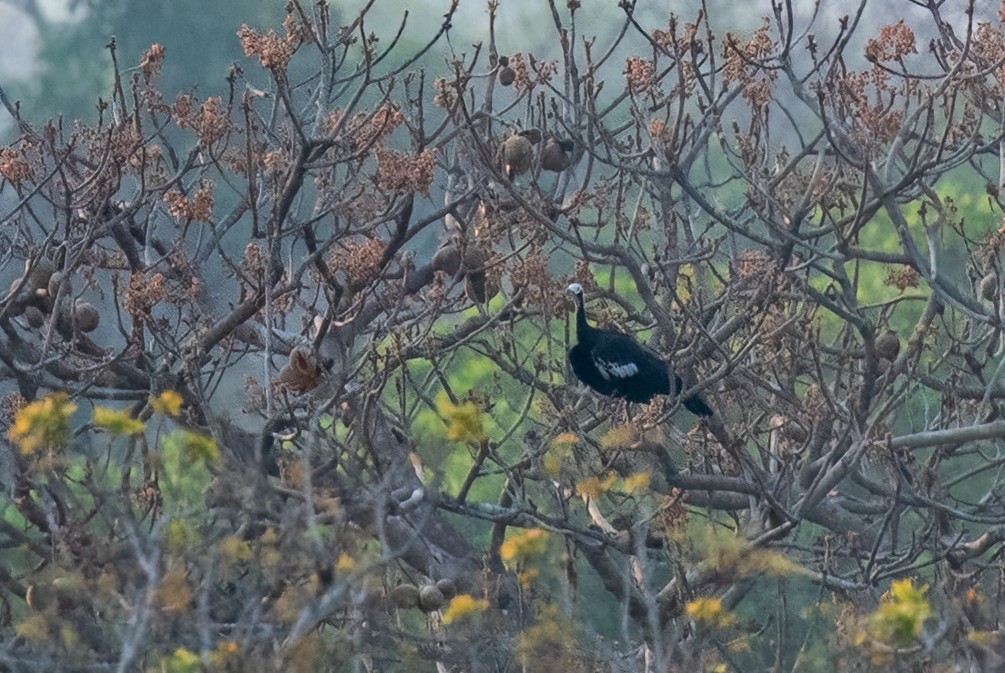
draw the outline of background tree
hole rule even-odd
[[[0,303],[0,361],[7,381],[0,662],[18,670],[782,670],[995,670],[1001,665],[1002,419],[1001,149],[1005,35],[999,14],[948,21],[937,4],[904,3],[906,20],[871,32],[860,24],[866,3],[833,26],[804,21],[782,2],[753,34],[715,33],[705,12],[644,26],[626,1],[620,33],[604,44],[583,31],[590,18],[577,2],[541,6],[557,37],[552,54],[505,53],[490,1],[485,42],[462,48],[446,39],[455,5],[427,44],[399,59],[394,34],[374,34],[366,11],[339,27],[324,4],[292,3],[281,29],[234,26],[249,63],[217,96],[167,95],[157,85],[166,52],[153,44],[135,69],[115,71],[96,124],[34,123],[2,95],[21,137],[0,152],[6,273],[14,282]],[[589,393],[569,373],[565,354],[575,340],[570,281],[585,288],[590,319],[633,334],[671,363],[687,390],[708,402],[715,415],[699,420],[669,396],[638,406]],[[445,70],[417,69],[418,57],[448,54]],[[936,27],[936,38],[921,45],[910,24]]]

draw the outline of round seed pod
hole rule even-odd
[[[49,280],[47,289],[49,297],[54,299],[58,292],[61,284],[65,285],[64,295],[69,295],[72,291],[72,284],[68,278],[64,279],[64,275],[62,271],[57,271],[52,274]]]
[[[40,584],[32,584],[27,587],[25,599],[29,608],[38,611],[43,610],[53,603],[53,593],[51,589]]]
[[[98,326],[100,322],[100,316],[96,308],[88,302],[79,299],[75,302],[74,309],[74,320],[77,327],[81,332],[88,333],[94,331]]]
[[[26,260],[25,265],[25,271],[28,275],[28,281],[27,286],[33,290],[47,290],[49,281],[56,269],[54,262],[46,257],[41,257],[32,265],[31,260]]]
[[[488,275],[483,271],[468,273],[465,277],[465,293],[472,302],[482,304],[486,303],[496,296],[499,292],[499,286],[494,277]]]
[[[463,258],[465,273],[465,292],[471,301],[477,303],[486,303],[499,292],[498,284],[487,276],[485,267],[487,262],[487,255],[478,244],[471,243],[466,246]]]
[[[512,135],[504,141],[502,148],[503,169],[511,180],[516,176],[525,173],[530,169],[532,160],[532,142],[522,135]]]
[[[875,341],[875,347],[877,355],[886,360],[890,361],[895,360],[900,350],[900,342],[896,333],[892,331],[888,331]]]
[[[394,587],[391,592],[391,598],[394,604],[397,608],[406,609],[416,607],[419,602],[420,593],[417,587],[411,584],[405,583]]]
[[[988,301],[993,301],[995,298],[997,287],[995,274],[989,273],[982,278],[978,286],[979,296]]]
[[[469,243],[465,248],[463,257],[463,261],[465,269],[468,273],[477,272],[484,272],[487,261],[487,256],[481,246],[476,243]]]
[[[432,262],[434,270],[443,272],[450,276],[455,276],[461,266],[461,253],[456,241],[452,238],[444,241],[435,252]]]
[[[31,328],[36,329],[41,328],[45,323],[45,316],[43,312],[35,306],[30,305],[25,307],[24,314],[28,324]]]
[[[545,144],[541,154],[541,165],[542,169],[554,172],[561,172],[568,168],[570,162],[568,151],[572,149],[570,141],[559,141],[552,138],[548,140]]]
[[[419,590],[418,603],[419,609],[426,613],[432,612],[442,607],[446,602],[443,593],[434,585],[426,585]]]
[[[456,585],[453,580],[446,578],[442,578],[436,582],[436,587],[442,594],[446,600],[450,600],[457,595],[457,590]]]
[[[506,63],[503,63],[504,57],[500,57],[500,67],[497,74],[498,81],[502,86],[507,87],[512,85],[517,77],[514,69],[508,65],[508,59],[506,59]]]

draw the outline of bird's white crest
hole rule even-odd
[[[567,290],[572,293],[578,295],[583,293],[583,287],[578,283],[573,283],[568,286]]]

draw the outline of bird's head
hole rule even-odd
[[[576,297],[583,297],[583,289],[580,283],[571,283],[566,289]]]

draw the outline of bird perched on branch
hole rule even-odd
[[[583,288],[579,283],[573,283],[567,288],[576,298],[577,343],[567,353],[573,372],[579,380],[602,395],[622,398],[630,402],[647,403],[656,395],[679,395],[683,389],[683,382],[679,376],[671,373],[667,363],[656,354],[628,335],[614,330],[593,328],[587,321]],[[692,395],[682,399],[682,405],[697,416],[711,416],[714,412],[698,395]]]

